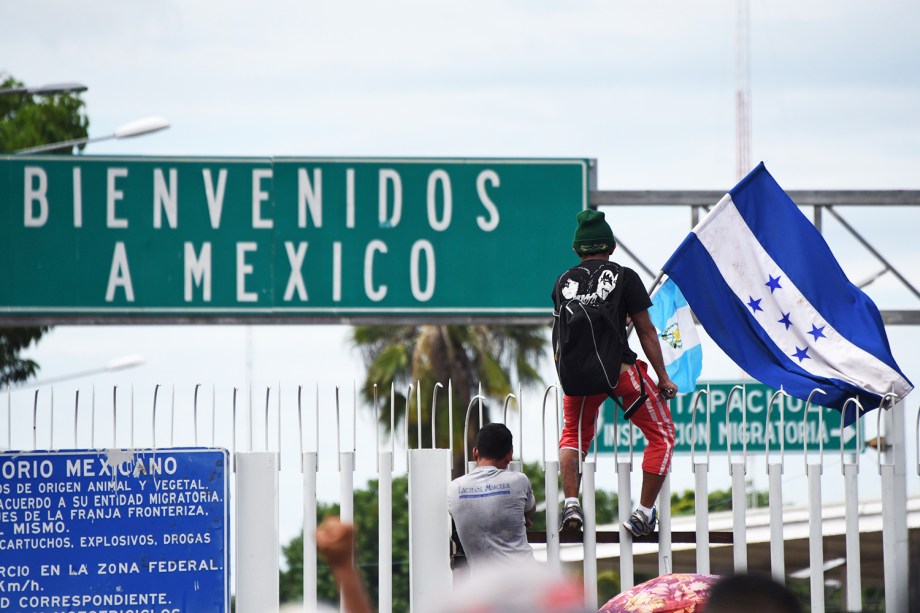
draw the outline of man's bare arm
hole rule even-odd
[[[677,387],[670,379],[665,368],[656,330],[650,319],[648,311],[644,310],[632,314],[632,321],[644,352],[657,376],[659,389],[665,398],[672,398],[676,395]]]
[[[533,528],[533,518],[536,513],[536,506],[534,503],[534,506],[528,510],[526,510],[524,514],[525,524],[526,528]]]
[[[372,613],[370,602],[354,563],[354,553],[355,541],[354,526],[340,521],[338,517],[330,516],[325,519],[317,529],[316,536],[317,548],[331,569],[339,588],[345,613]]]

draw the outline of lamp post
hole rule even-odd
[[[31,87],[0,88],[0,96],[5,95],[13,95],[20,94],[45,96],[68,93],[80,93],[86,91],[88,87],[79,83],[60,83],[58,84],[49,84],[41,86]]]
[[[145,363],[144,357],[139,355],[126,355],[111,360],[102,366],[95,368],[63,375],[43,380],[22,383],[14,387],[32,387],[45,386],[50,384],[84,377],[92,375],[123,370],[136,367]]]
[[[98,137],[86,137],[53,143],[17,150],[12,153],[19,155],[46,152],[105,140],[131,138],[167,129],[170,125],[169,121],[161,117],[155,116],[137,120],[121,125],[111,134]]]

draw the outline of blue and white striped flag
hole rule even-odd
[[[696,381],[702,370],[702,350],[690,307],[677,286],[671,278],[659,287],[652,298],[653,304],[648,311],[651,321],[658,331],[659,340],[668,376],[677,385],[679,393],[689,393],[695,391]]]
[[[884,394],[892,392],[901,400],[914,388],[893,359],[880,313],[870,298],[848,280],[820,233],[798,209],[761,163],[719,202],[688,236],[662,268],[678,285],[705,330],[736,364],[763,384],[782,389],[803,400],[817,387],[827,394],[816,398],[819,405],[841,409],[848,398],[858,397],[865,411],[877,408]],[[848,425],[857,418],[852,402],[843,421]]]

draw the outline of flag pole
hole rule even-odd
[[[660,270],[657,274],[648,291],[650,299],[654,297],[658,290],[664,283],[663,278],[665,274],[663,270]],[[627,328],[627,339],[629,339],[632,333],[635,325],[631,322]]]
[[[664,284],[664,280],[665,272],[661,269],[657,274],[648,291],[650,299],[654,296],[662,285]]]

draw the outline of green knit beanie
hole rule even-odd
[[[605,216],[603,212],[590,209],[586,209],[577,214],[576,218],[578,223],[574,236],[573,247],[577,254],[584,255],[609,251],[615,247],[616,243],[611,229],[605,220]]]

